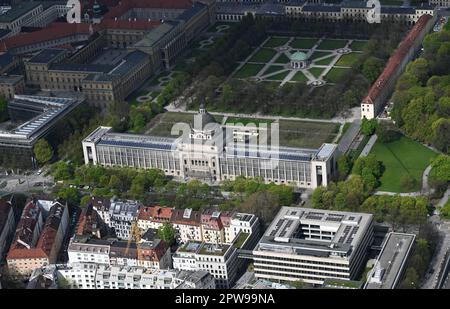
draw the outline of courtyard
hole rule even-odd
[[[358,59],[362,55],[367,41],[346,39],[294,37],[277,37],[273,36],[268,38],[252,52],[249,56],[238,63],[237,69],[233,72],[232,77],[239,79],[245,79],[257,82],[275,82],[281,85],[288,83],[296,83],[301,82],[313,86],[321,86],[325,84],[333,84],[338,83],[345,74]]]

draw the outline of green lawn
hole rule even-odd
[[[309,72],[314,76],[315,76],[317,79],[320,75],[324,70],[324,68],[314,67],[310,68],[309,67]]]
[[[281,54],[276,58],[275,63],[278,63],[285,64],[290,62],[290,60],[284,53],[282,54]]]
[[[171,137],[171,131],[174,124],[179,123],[184,123],[188,124],[192,126],[194,119],[194,113],[169,112],[155,116],[154,121],[150,130],[149,129],[149,134],[151,135],[167,137]],[[221,123],[223,116],[213,116],[217,123]]]
[[[234,77],[237,78],[246,78],[254,76],[265,66],[262,64],[249,64],[247,63],[236,73]]]
[[[351,50],[358,51],[363,51],[366,45],[367,45],[367,41],[353,41],[350,47],[353,49]]]
[[[288,37],[272,37],[265,43],[264,47],[278,47],[283,45],[287,43],[289,39]]]
[[[291,81],[302,82],[307,82],[308,80],[308,79],[303,73],[299,71],[299,72],[296,73],[291,79]]]
[[[336,64],[338,66],[347,66],[349,67],[353,65],[358,59],[359,55],[355,53],[350,53],[348,54],[342,55],[339,59]]]
[[[275,50],[267,48],[261,48],[257,53],[253,55],[249,61],[250,62],[261,62],[265,63],[270,61],[276,54],[277,53]]]
[[[289,70],[283,72],[267,77],[267,79],[272,80],[282,81],[290,72]]]
[[[400,185],[400,180],[403,175],[409,175],[416,179],[417,183],[416,187],[412,191],[419,191],[422,185],[422,178],[423,172],[430,162],[437,154],[419,143],[403,136],[399,140],[386,144],[376,142],[371,152],[376,156],[378,160],[382,162],[385,169],[381,179],[381,186],[377,189],[380,191],[399,192],[403,192],[403,191]]]
[[[324,39],[318,47],[318,49],[327,50],[331,50],[338,49],[343,47],[347,44],[347,40],[331,39]]]
[[[328,82],[334,83],[338,83],[341,79],[343,76],[349,69],[337,68],[332,68],[325,77]]]
[[[317,38],[297,38],[299,39],[295,39],[289,44],[292,48],[301,49],[310,49],[315,45],[318,40]]]
[[[328,65],[332,62],[335,57],[334,56],[330,56],[330,57],[325,58],[318,61],[315,61],[314,64],[317,65]]]
[[[225,124],[236,124],[234,125],[240,124],[244,125],[251,124],[260,125],[258,124],[264,123],[269,124],[273,122],[274,120],[269,119],[255,118],[244,118],[232,117],[228,117],[226,120]]]
[[[286,68],[283,67],[285,66],[277,65],[271,65],[273,66],[269,66],[263,73],[264,75],[280,71]]]
[[[327,123],[307,121],[284,120],[280,120],[279,125],[279,140],[281,146],[311,148],[318,148],[324,143],[331,142],[335,138],[339,131],[339,124],[333,123]]]
[[[332,55],[332,53],[326,52],[317,51],[313,53],[310,58],[312,60],[322,57],[329,55]]]

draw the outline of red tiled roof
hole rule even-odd
[[[103,19],[100,25],[102,29],[118,29],[141,30],[147,30],[152,29],[160,25],[162,23],[158,20],[150,21],[138,20],[134,21],[134,20],[129,21],[127,20],[123,20]]]
[[[140,220],[157,221],[155,222],[165,221],[163,222],[169,221],[172,216],[173,209],[168,207],[154,206],[144,206],[146,207],[141,207],[139,211],[138,218]]]
[[[175,209],[172,214],[171,220],[170,221],[175,224],[196,225],[200,225],[201,213],[198,211],[192,211],[190,217],[188,218],[184,218],[184,214],[185,210],[183,209]]]
[[[138,256],[140,260],[143,260],[155,262],[159,262],[165,254],[167,252],[168,248],[167,244],[162,240],[159,240],[159,241],[156,246],[150,249],[151,248],[145,248],[145,246],[138,246]]]
[[[390,58],[384,70],[372,86],[368,94],[364,99],[362,103],[365,104],[373,104],[391,77],[395,72],[402,61],[406,56],[410,49],[421,32],[433,16],[426,14],[421,16],[415,25],[408,34],[406,38],[401,42],[399,46],[395,52]]]
[[[1,41],[0,42],[0,51],[6,51],[10,49],[33,44],[61,38],[65,37],[79,33],[89,33],[90,24],[82,23],[79,24],[75,23],[71,24],[62,22],[56,22],[43,29],[35,32],[19,34],[19,35],[7,38]]]

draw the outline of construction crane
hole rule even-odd
[[[134,240],[136,244],[138,256],[138,265],[140,260],[142,260],[140,255],[141,251],[140,248],[141,234],[140,230],[136,221],[134,221],[131,223],[131,227],[129,237],[127,242],[127,246],[125,251],[125,255],[129,255],[128,254],[132,241]]]

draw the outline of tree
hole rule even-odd
[[[416,270],[413,268],[409,267],[406,271],[406,273],[405,277],[400,286],[400,288],[405,289],[414,289],[418,288],[419,277]]]
[[[158,237],[159,237],[170,246],[174,245],[176,242],[176,231],[172,224],[165,222],[158,230]]]
[[[3,122],[9,119],[8,108],[7,100],[3,97],[0,97],[0,122]]]
[[[372,56],[368,58],[367,59],[363,64],[362,71],[363,75],[372,83],[376,80],[383,70],[384,66],[384,61],[378,58]]]
[[[401,188],[405,191],[409,191],[413,190],[416,186],[417,185],[417,181],[415,178],[408,174],[407,174],[400,176],[400,184]]]
[[[337,162],[338,168],[339,178],[342,180],[344,180],[350,171],[351,169],[351,161],[350,157],[346,155],[342,155],[342,156],[338,158]]]
[[[423,84],[427,82],[429,75],[429,71],[430,71],[429,67],[428,62],[425,58],[419,58],[414,61],[411,62],[407,67],[407,72],[413,75]]]
[[[58,198],[60,198],[64,200],[70,205],[75,206],[75,205],[79,205],[80,201],[80,195],[77,189],[76,188],[68,187],[63,187],[65,188],[61,188],[57,193]]]
[[[396,129],[386,122],[382,120],[378,125],[376,129],[377,139],[379,141],[382,143],[389,143],[399,139],[401,135]]]
[[[91,196],[87,195],[86,195],[82,197],[80,201],[80,205],[81,207],[85,206],[89,205],[88,204],[91,200],[92,199]]]
[[[272,221],[279,209],[280,205],[277,196],[267,191],[261,191],[251,194],[240,206],[240,211],[250,213],[254,213],[258,217],[264,222],[268,222]]]
[[[72,164],[68,163],[64,161],[59,161],[52,165],[52,166],[51,170],[52,174],[56,180],[68,180],[73,178],[74,169]]]
[[[48,162],[53,156],[53,150],[50,144],[44,139],[40,139],[34,146],[34,154],[36,158],[39,163],[44,164]]]
[[[364,135],[369,136],[376,132],[375,131],[377,127],[377,121],[375,118],[368,120],[365,118],[362,119],[361,127],[361,131]]]

